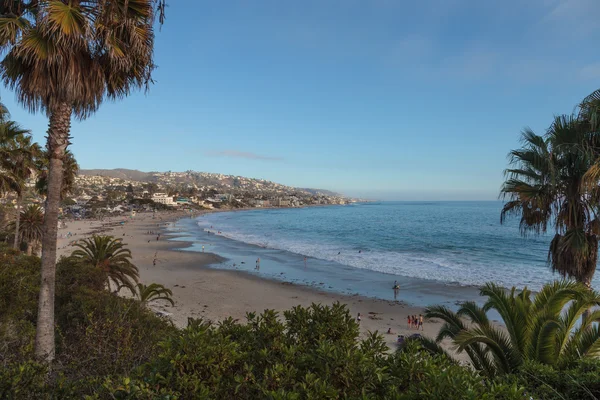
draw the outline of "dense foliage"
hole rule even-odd
[[[597,359],[577,360],[564,367],[527,362],[509,374],[491,377],[459,364],[446,355],[430,353],[415,343],[410,343],[400,351],[390,353],[381,337],[374,333],[361,338],[357,324],[345,305],[296,307],[279,315],[271,310],[249,315],[244,323],[229,319],[217,324],[191,318],[186,329],[178,330],[167,321],[154,315],[141,301],[119,297],[105,290],[106,275],[102,270],[80,260],[60,259],[57,271],[57,346],[56,361],[51,372],[34,361],[33,349],[39,285],[40,260],[12,249],[0,248],[0,399],[255,399],[259,398],[282,399],[526,399],[582,399],[600,396],[600,364]]]
[[[533,298],[531,291],[526,288],[518,292],[514,286],[510,292],[490,282],[481,288],[481,295],[488,297],[482,308],[473,302],[464,302],[456,313],[444,306],[431,306],[426,311],[426,317],[442,319],[444,323],[435,339],[437,343],[449,338],[459,352],[464,351],[470,359],[473,366],[487,376],[494,376],[518,371],[525,362],[532,361],[564,368],[571,366],[582,358],[598,358],[600,354],[600,332],[598,326],[600,319],[600,310],[586,311],[600,305],[600,295],[581,284],[567,281],[558,281],[545,285]],[[489,320],[487,313],[490,309],[496,311],[501,317],[504,327],[500,327]]]
[[[37,298],[39,289],[40,259],[6,248],[0,250],[0,398],[36,398],[34,394],[38,390],[46,396],[53,393],[61,399],[60,390],[67,389],[92,394],[93,382],[101,382],[106,376],[127,374],[137,366],[152,359],[158,352],[158,342],[176,331],[170,322],[156,317],[147,308],[137,301],[118,297],[105,290],[105,276],[102,271],[92,266],[62,258],[57,264],[56,303],[57,358],[50,378],[56,387],[47,387],[44,368],[32,361],[34,357],[35,324],[37,317]],[[24,390],[27,395],[19,394],[18,390]]]
[[[90,238],[84,239],[79,241],[75,244],[76,250],[73,251],[70,258],[81,263],[94,266],[104,273],[106,282],[106,287],[110,290],[112,281],[117,288],[124,287],[128,289],[133,293],[136,293],[135,283],[137,283],[139,278],[138,269],[131,261],[132,255],[120,238],[115,239],[113,236],[103,235],[95,235]]]

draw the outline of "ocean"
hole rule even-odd
[[[183,219],[172,227],[173,232],[194,243],[188,250],[216,252],[229,260],[213,267],[242,270],[268,278],[282,280],[347,294],[357,294],[391,300],[399,296],[391,290],[394,280],[400,284],[400,299],[425,306],[432,301],[451,303],[455,300],[477,299],[477,287],[489,281],[508,287],[515,286],[539,289],[544,283],[558,278],[547,266],[547,252],[551,235],[523,237],[519,233],[517,217],[500,225],[501,201],[481,202],[385,202],[289,209],[260,209],[237,212],[212,213],[193,219]],[[256,258],[261,258],[260,269],[256,270]],[[600,288],[598,275],[594,281],[594,287]]]

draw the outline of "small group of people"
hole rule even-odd
[[[423,331],[423,316],[424,315],[420,314],[418,316],[414,315],[409,315],[407,318],[407,328],[410,329],[414,329],[418,330],[419,328]]]

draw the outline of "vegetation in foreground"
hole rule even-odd
[[[217,324],[191,318],[186,329],[178,330],[167,320],[157,317],[147,308],[146,302],[170,295],[158,286],[136,285],[141,300],[118,297],[106,289],[107,271],[85,260],[74,258],[62,258],[57,265],[56,361],[51,371],[34,361],[34,343],[40,268],[40,259],[12,249],[0,248],[0,399],[250,399],[440,399],[591,399],[600,397],[600,361],[596,358],[574,359],[567,363],[544,363],[529,358],[511,370],[487,374],[460,364],[444,354],[437,354],[414,342],[409,342],[399,351],[390,353],[381,337],[375,333],[359,338],[359,327],[344,305],[296,307],[280,315],[268,309],[260,315],[249,314],[244,324],[230,319]]]
[[[526,288],[519,292],[513,287],[510,292],[490,282],[481,288],[481,295],[488,297],[482,308],[473,302],[464,302],[456,313],[444,306],[429,307],[426,311],[426,317],[441,319],[444,323],[433,343],[427,338],[421,340],[426,347],[435,351],[443,351],[437,344],[449,338],[456,349],[467,354],[474,368],[486,376],[491,377],[501,374],[516,373],[529,361],[562,369],[573,367],[582,359],[598,360],[600,356],[600,333],[598,325],[600,318],[600,295],[579,283],[568,281],[557,281],[546,285],[532,299],[532,292]],[[492,310],[499,314],[504,327],[500,327],[489,319],[487,313]]]

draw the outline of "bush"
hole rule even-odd
[[[229,319],[216,326],[201,320],[191,320],[187,329],[165,341],[157,359],[146,366],[137,377],[141,381],[149,382],[152,386],[166,389],[179,394],[184,398],[194,397],[251,399],[260,398],[304,398],[357,397],[362,393],[373,395],[389,392],[382,377],[385,373],[381,362],[384,358],[386,347],[381,338],[374,335],[358,343],[358,327],[344,306],[337,304],[332,307],[312,306],[308,308],[297,307],[285,313],[285,318],[282,322],[277,313],[269,309],[260,315],[249,314],[247,324],[243,325]],[[298,323],[304,318],[308,324]]]
[[[336,304],[331,307],[313,305],[309,308],[297,307],[284,313],[284,321],[280,320],[275,312],[268,310],[261,315],[249,314],[247,323],[243,325],[230,319],[216,326],[201,320],[191,320],[188,328],[164,342],[159,357],[138,371],[132,379],[118,382],[108,381],[103,385],[103,396],[124,399],[170,398],[229,399],[338,399],[523,399],[523,390],[515,382],[490,384],[472,370],[456,364],[446,357],[423,352],[415,344],[401,353],[390,355],[381,337],[373,333],[358,341],[358,326],[344,305]]]
[[[417,342],[412,341],[407,343],[406,347],[399,351],[389,360],[389,372],[396,377],[396,385],[403,394],[402,399],[523,399],[524,388],[515,382],[495,382],[487,380],[467,366],[460,365],[443,354],[435,354],[421,348]]]
[[[596,359],[581,359],[576,363],[575,367],[565,370],[558,370],[551,366],[530,362],[524,365],[518,374],[508,377],[508,380],[527,387],[527,392],[535,398],[551,400],[559,400],[571,399],[575,400],[584,399],[600,399],[600,360]]]
[[[33,354],[33,348],[35,333],[35,323],[37,316],[37,297],[39,290],[39,277],[40,263],[39,258],[25,255],[5,246],[0,246],[0,368],[10,361],[28,358]]]
[[[56,286],[56,310],[55,319],[57,334],[57,349],[52,378],[55,384],[54,390],[59,390],[61,386],[75,386],[80,394],[93,391],[108,375],[128,375],[130,371],[154,358],[158,352],[158,343],[176,331],[172,323],[157,317],[137,300],[121,298],[104,290],[105,276],[99,269],[64,258],[57,263]],[[33,349],[40,277],[40,258],[26,256],[14,250],[3,248],[0,253],[0,369],[13,371],[16,380],[8,380],[11,375],[0,375],[4,387],[9,381],[13,385],[30,382],[32,392],[28,397],[16,396],[22,398],[37,398],[37,380],[30,379],[38,369],[35,364],[28,361],[33,358]]]

